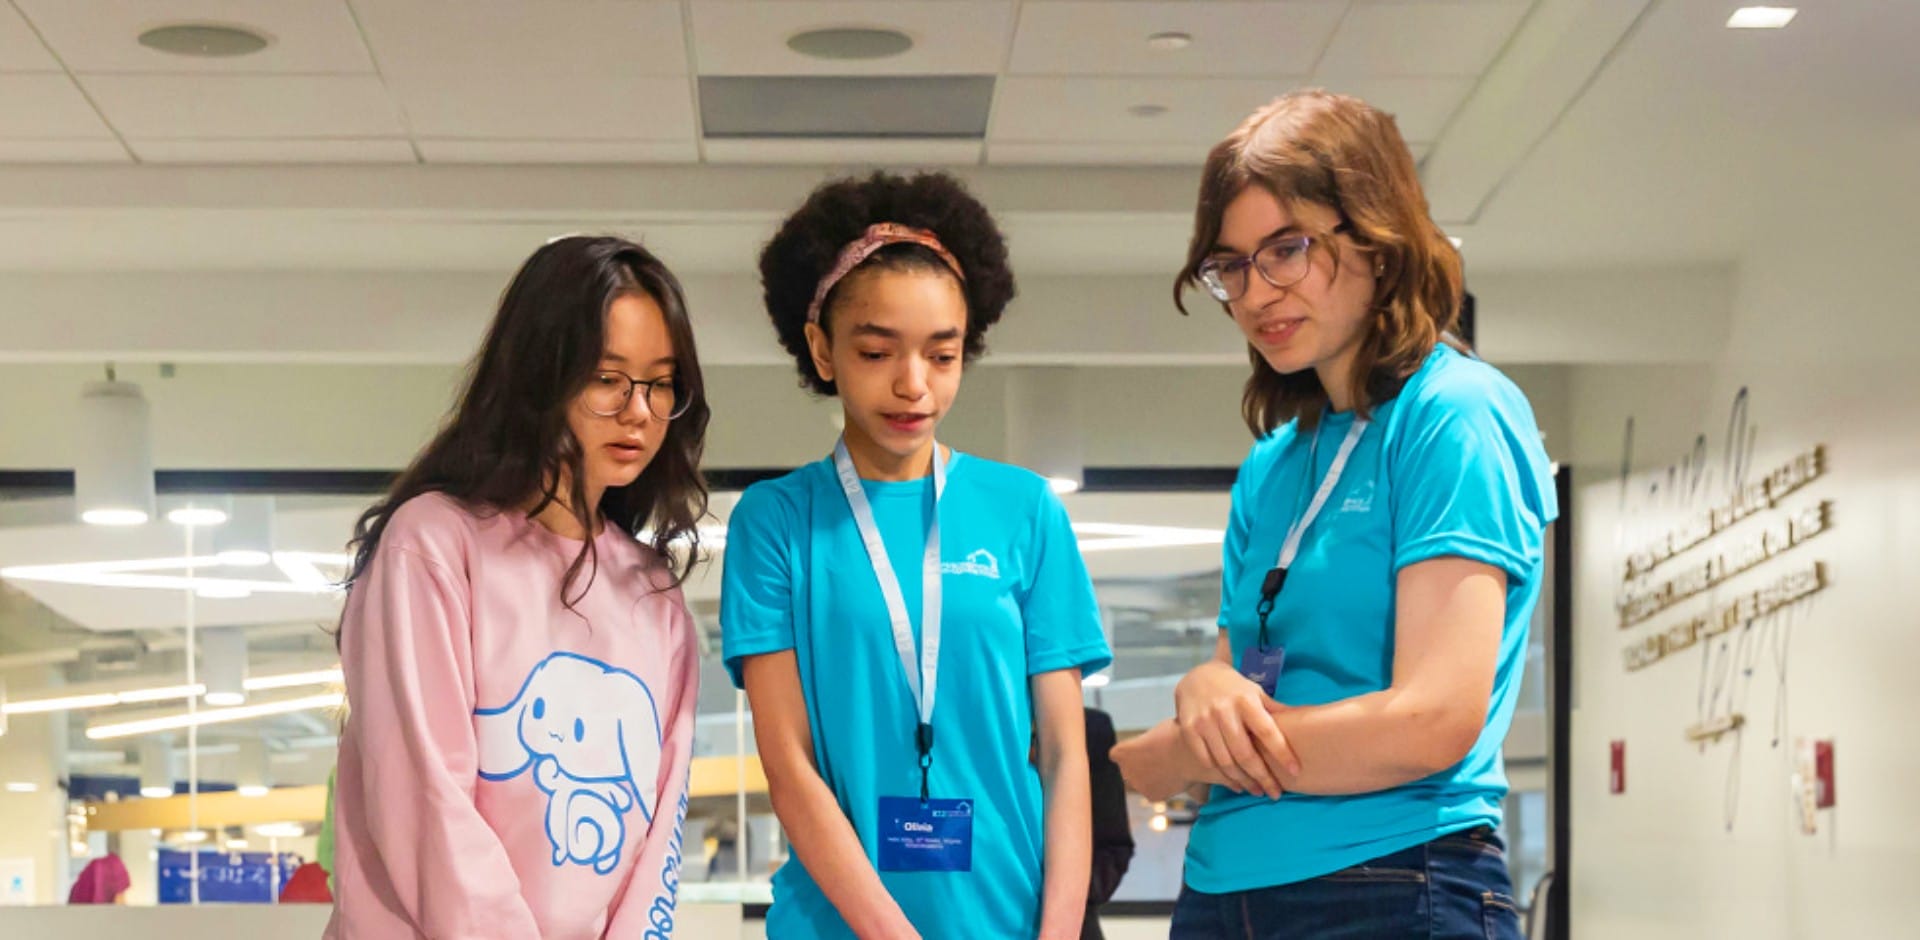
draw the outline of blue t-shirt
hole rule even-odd
[[[1093,590],[1065,509],[1043,479],[1029,471],[954,452],[941,502],[942,620],[931,787],[935,799],[972,799],[975,813],[970,873],[881,872],[882,881],[924,938],[1032,936],[1038,932],[1043,868],[1043,811],[1039,775],[1029,760],[1033,714],[1028,677],[1062,669],[1098,670],[1111,661]],[[881,796],[918,797],[920,781],[914,737],[918,717],[894,643],[885,601],[830,459],[747,488],[729,519],[720,613],[725,663],[738,686],[743,657],[795,649],[818,767],[872,860],[879,858],[876,825]],[[931,478],[864,484],[919,639],[923,557],[933,495]],[[781,939],[854,936],[796,857],[775,873],[767,934]]]
[[[1216,788],[1190,833],[1185,879],[1196,890],[1213,893],[1251,890],[1315,878],[1476,825],[1498,825],[1507,784],[1500,754],[1520,687],[1529,623],[1541,587],[1544,529],[1559,513],[1552,476],[1531,408],[1520,390],[1493,367],[1441,345],[1393,398],[1378,405],[1336,488],[1305,535],[1269,622],[1270,636],[1286,650],[1275,698],[1290,705],[1324,704],[1386,689],[1392,682],[1396,574],[1409,565],[1443,556],[1462,557],[1500,568],[1507,577],[1505,620],[1486,726],[1465,760],[1444,772],[1390,790],[1354,796],[1284,795],[1278,802]],[[1319,447],[1291,421],[1256,443],[1237,476],[1225,544],[1220,626],[1227,631],[1235,663],[1257,636],[1256,607],[1264,574],[1273,566],[1287,530],[1324,477],[1355,417],[1350,413],[1329,414],[1322,422]],[[1309,451],[1315,451],[1317,466],[1308,474]]]

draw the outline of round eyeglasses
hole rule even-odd
[[[1311,269],[1311,247],[1319,239],[1312,235],[1298,234],[1275,239],[1261,246],[1250,255],[1225,258],[1211,258],[1201,263],[1196,271],[1197,277],[1209,294],[1222,303],[1229,303],[1245,295],[1249,285],[1249,269],[1257,271],[1264,280],[1276,289],[1290,288],[1304,279]],[[1343,223],[1333,229],[1333,234],[1347,231],[1348,225]]]
[[[678,375],[640,381],[619,371],[598,371],[591,376],[582,394],[583,405],[594,415],[610,418],[627,409],[637,389],[641,389],[643,400],[649,413],[661,420],[672,420],[684,414],[692,404],[692,397],[685,389]]]

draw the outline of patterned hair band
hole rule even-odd
[[[890,222],[881,222],[869,226],[861,237],[847,244],[840,252],[833,267],[820,281],[807,311],[807,322],[818,324],[825,298],[841,279],[883,247],[891,244],[908,243],[921,245],[933,251],[964,284],[965,276],[959,263],[931,231]]]

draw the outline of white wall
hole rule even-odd
[[[1895,156],[1912,152],[1911,140],[1886,142],[1884,163],[1782,169],[1791,179],[1822,181],[1770,191],[1780,229],[1758,238],[1736,271],[1725,352],[1699,367],[1576,369],[1571,383],[1577,457],[1576,710],[1573,729],[1573,920],[1576,938],[1802,938],[1911,936],[1920,908],[1909,877],[1920,865],[1920,805],[1910,794],[1920,771],[1920,742],[1910,718],[1920,706],[1920,642],[1909,587],[1920,548],[1920,388],[1910,364],[1920,337],[1911,297],[1911,220],[1920,214],[1920,199],[1887,188],[1905,174]],[[1632,630],[1619,630],[1610,602],[1620,580],[1621,545],[1674,520],[1673,507],[1622,514],[1617,467],[1622,422],[1629,413],[1638,419],[1635,490],[1642,493],[1706,431],[1718,469],[1731,397],[1742,385],[1751,389],[1755,476],[1816,443],[1826,445],[1830,474],[1786,502],[1832,498],[1835,528],[1720,590],[1718,600],[1759,585],[1803,560],[1825,561],[1831,586],[1792,613],[1783,648],[1784,656],[1761,646],[1750,677],[1734,673],[1745,730],[1701,749],[1681,737],[1700,710],[1704,657],[1716,640],[1628,674],[1620,656],[1625,643],[1714,602],[1698,600]],[[1795,737],[1835,740],[1838,806],[1819,814],[1817,835],[1800,834],[1787,791]],[[1627,741],[1627,793],[1607,794],[1608,741]],[[1728,537],[1752,538],[1760,523],[1747,522]]]

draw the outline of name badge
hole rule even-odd
[[[879,869],[884,872],[969,872],[971,864],[973,810],[972,801],[959,799],[932,799],[924,803],[916,797],[880,797]]]
[[[1239,666],[1240,674],[1259,685],[1269,697],[1275,696],[1277,680],[1284,662],[1285,654],[1284,648],[1277,645],[1263,649],[1257,642],[1247,648],[1242,655]]]

